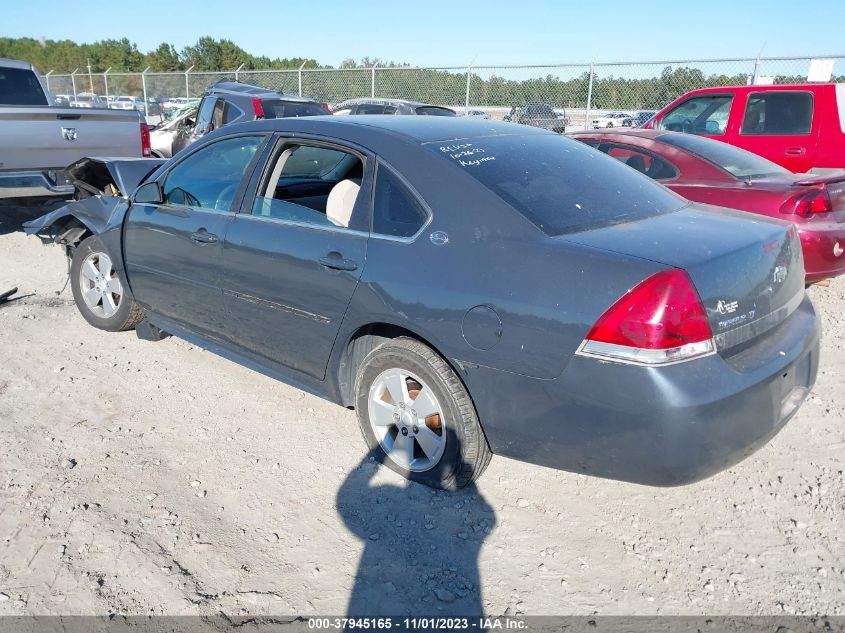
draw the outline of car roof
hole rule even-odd
[[[36,70],[35,66],[28,62],[20,60],[16,60],[7,58],[0,58],[0,67],[31,70]]]
[[[234,95],[241,96],[245,95],[264,98],[282,99],[290,101],[305,102],[310,103],[314,100],[295,95],[273,90],[266,88],[249,84],[226,80],[222,80],[212,84],[206,89],[205,94],[222,95]]]
[[[414,108],[422,106],[431,107],[441,107],[445,109],[450,109],[443,106],[437,106],[433,104],[426,103],[394,98],[353,98],[342,101],[334,107],[339,108],[343,106],[350,106],[363,104],[384,105],[407,105]]]
[[[461,141],[482,137],[516,135],[557,135],[553,132],[541,128],[477,118],[424,116],[406,117],[388,115],[342,116],[320,116],[267,119],[236,124],[220,128],[231,132],[252,130],[269,131],[288,131],[310,134],[323,134],[330,137],[344,138],[374,136],[382,139],[397,138],[419,143]]]
[[[759,92],[775,90],[797,90],[812,91],[838,85],[834,83],[830,82],[826,83],[783,84],[749,85],[717,86],[690,90],[683,95],[731,92],[745,93],[743,92]]]

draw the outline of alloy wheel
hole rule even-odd
[[[79,281],[82,298],[91,313],[100,318],[108,318],[114,315],[120,305],[123,295],[122,286],[114,268],[111,258],[107,254],[100,252],[91,252],[84,260],[80,269]]]

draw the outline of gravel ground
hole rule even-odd
[[[549,470],[496,457],[476,488],[451,495],[410,484],[368,460],[352,413],[172,338],[155,344],[138,340],[133,333],[111,334],[92,329],[77,313],[65,284],[64,254],[14,230],[26,211],[0,210],[0,292],[17,284],[23,299],[0,307],[0,614],[340,614],[361,609],[385,613],[457,613],[480,608],[492,614],[768,614],[845,614],[845,392],[843,388],[845,279],[809,291],[825,323],[822,364],[815,390],[793,421],[769,445],[733,469],[693,486],[656,489]]]

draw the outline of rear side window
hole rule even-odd
[[[413,194],[389,168],[379,165],[375,188],[373,219],[373,232],[394,237],[410,237],[417,233],[426,222],[427,214]]]
[[[297,102],[290,102],[279,100],[263,100],[262,105],[265,119],[326,115],[327,111],[317,103]]]
[[[391,115],[396,113],[396,107],[392,105],[374,104],[359,104],[355,110],[355,114],[362,115],[378,115],[387,114]]]
[[[813,93],[797,91],[768,91],[749,94],[740,134],[747,135],[806,135],[811,133],[813,113]]]
[[[452,143],[427,143],[428,148],[472,177],[489,189],[550,236],[572,233],[650,217],[682,208],[686,202],[665,188],[610,157],[594,150],[583,143],[551,134],[476,138]]]
[[[456,116],[455,112],[449,109],[440,107],[432,106],[421,106],[416,109],[416,114],[419,115],[446,116]]]
[[[685,100],[664,116],[659,125],[660,129],[703,135],[724,135],[726,131],[733,95],[704,95]]]
[[[48,105],[47,99],[41,86],[34,72],[28,69],[0,68],[0,104],[7,105],[35,105],[44,106]]]
[[[750,179],[790,173],[786,169],[758,155],[717,140],[682,134],[668,134],[659,136],[659,141],[686,151],[714,164],[739,179]]]
[[[678,170],[665,160],[651,153],[635,147],[608,143],[590,143],[604,153],[655,180],[665,180],[674,178],[678,176]]]

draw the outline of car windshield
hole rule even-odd
[[[292,102],[280,100],[261,100],[265,118],[269,119],[324,115],[328,113],[323,107],[316,103],[302,102]]]
[[[714,164],[739,179],[755,179],[790,174],[788,170],[764,158],[752,153],[720,141],[691,134],[676,133],[659,136],[660,141],[669,145],[680,148]]]
[[[547,234],[553,236],[593,229],[643,219],[682,208],[686,201],[655,182],[616,160],[581,143],[555,135],[538,135],[484,137],[448,143],[440,142],[425,144],[429,149],[450,162],[488,188]]]

